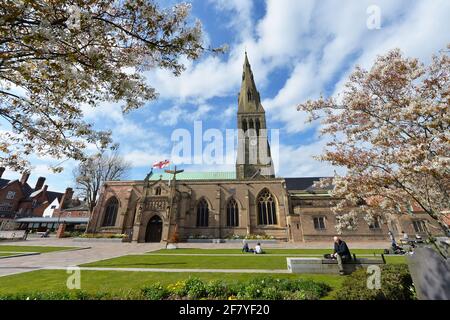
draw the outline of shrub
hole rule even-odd
[[[337,300],[413,300],[415,295],[411,276],[410,275],[406,264],[399,264],[395,265],[386,265],[381,268],[381,289],[367,289],[367,279],[368,275],[365,269],[357,270],[345,279],[341,287],[335,294]]]
[[[312,280],[305,280],[301,279],[292,282],[290,291],[301,292],[304,299],[309,300],[314,300],[319,299],[324,296],[331,291],[331,287],[328,284],[320,282],[316,282]]]
[[[241,290],[237,292],[236,296],[240,299],[260,299],[262,295],[262,292],[264,288],[262,284],[253,282],[249,282],[251,283],[246,283],[246,285],[242,286]]]
[[[147,285],[138,290],[128,290],[109,292],[87,292],[82,290],[78,290],[53,292],[42,292],[7,294],[0,294],[0,300],[90,300],[119,299],[123,300],[134,299],[159,300],[168,299],[181,299],[185,298],[194,299],[255,299],[278,300],[284,299],[295,300],[318,299],[322,297],[328,292],[329,288],[327,285],[309,280],[276,279],[269,277],[261,277],[242,282],[234,282],[230,284],[220,280],[212,281],[206,283],[197,278],[192,278],[165,286],[158,283]]]
[[[220,299],[224,299],[228,297],[230,292],[229,288],[225,282],[221,280],[213,280],[215,281],[210,281],[206,286],[207,296],[213,298]]]
[[[146,299],[153,300],[160,300],[164,299],[168,297],[170,293],[168,289],[163,286],[159,283],[156,283],[142,288],[141,291],[143,295]]]
[[[4,294],[0,295],[0,300],[91,300],[112,299],[111,294],[104,292],[96,292],[94,293],[81,290],[74,290],[72,291],[60,291],[52,292],[54,291],[46,292],[36,292],[8,294]]]
[[[307,294],[303,291],[296,291],[292,292],[288,291],[283,291],[282,294],[284,300],[307,300],[306,295]]]
[[[186,295],[187,294],[186,289],[185,281],[179,281],[174,284],[171,284],[167,286],[167,289],[171,295],[176,295],[174,296],[182,297]]]
[[[189,299],[197,299],[202,298],[207,296],[207,292],[205,283],[201,280],[197,278],[193,277],[190,277],[185,283],[185,290]]]
[[[267,287],[263,289],[261,294],[261,298],[267,300],[280,300],[284,298],[283,296],[283,292],[274,287]]]

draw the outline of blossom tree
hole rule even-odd
[[[144,80],[143,71],[154,68],[166,68],[178,76],[184,68],[180,58],[196,59],[204,50],[221,51],[203,48],[201,24],[189,18],[190,6],[186,4],[178,4],[168,9],[162,9],[151,0],[124,0],[120,1],[100,0],[53,0],[3,0],[0,9],[0,122],[0,164],[19,171],[28,165],[27,157],[31,154],[50,156],[54,158],[84,160],[87,143],[96,143],[101,148],[111,142],[110,132],[95,131],[92,126],[83,119],[82,107],[94,107],[103,102],[123,102],[123,113],[141,107],[147,101],[158,98],[155,89]],[[55,166],[56,171],[63,169]]]
[[[343,91],[339,96],[319,99],[315,101],[308,101],[299,105],[298,110],[309,112],[309,121],[320,120],[322,125],[321,133],[330,137],[330,141],[319,159],[347,169],[345,176],[336,174],[333,178],[321,180],[320,185],[333,185],[332,194],[339,200],[334,210],[337,215],[337,231],[355,228],[357,214],[363,214],[369,224],[377,217],[384,217],[388,222],[394,215],[411,213],[414,206],[418,207],[440,223],[443,228],[447,228],[443,220],[445,213],[450,207],[449,193],[450,187],[450,60],[447,49],[432,57],[428,67],[416,59],[404,57],[398,48],[378,58],[370,70],[365,70],[359,67],[352,73]]]

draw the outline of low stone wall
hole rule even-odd
[[[329,259],[315,258],[287,258],[287,266],[288,270],[292,273],[305,273],[328,274],[338,274],[339,270],[338,265],[336,260]],[[344,273],[349,274],[359,268],[366,268],[371,265],[380,265],[385,264],[384,259],[357,258],[357,259],[350,262],[344,263]]]
[[[243,244],[243,239],[188,239],[184,242],[191,243],[236,243]],[[274,240],[267,239],[265,240],[247,240],[245,241],[249,244],[255,244],[259,242],[259,243],[264,244],[275,244],[280,242],[284,242],[286,241]]]
[[[121,238],[73,238],[73,241],[78,242],[107,242],[118,243],[123,242],[123,239]]]

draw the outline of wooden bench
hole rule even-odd
[[[333,259],[316,258],[300,257],[295,257],[289,258],[288,256],[287,261],[287,267],[290,273],[306,273],[329,274],[339,274],[339,269],[337,260]],[[350,261],[344,263],[344,273],[348,275],[359,268],[366,268],[371,265],[384,265],[386,262],[383,254],[380,258],[357,258],[354,254],[354,258]]]

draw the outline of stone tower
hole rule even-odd
[[[266,124],[265,111],[261,104],[259,92],[257,91],[251,67],[246,52],[243,69],[241,89],[238,98],[237,126],[239,130],[238,141],[238,152],[236,166],[236,174],[238,179],[253,179],[274,178],[274,170],[268,140]]]

